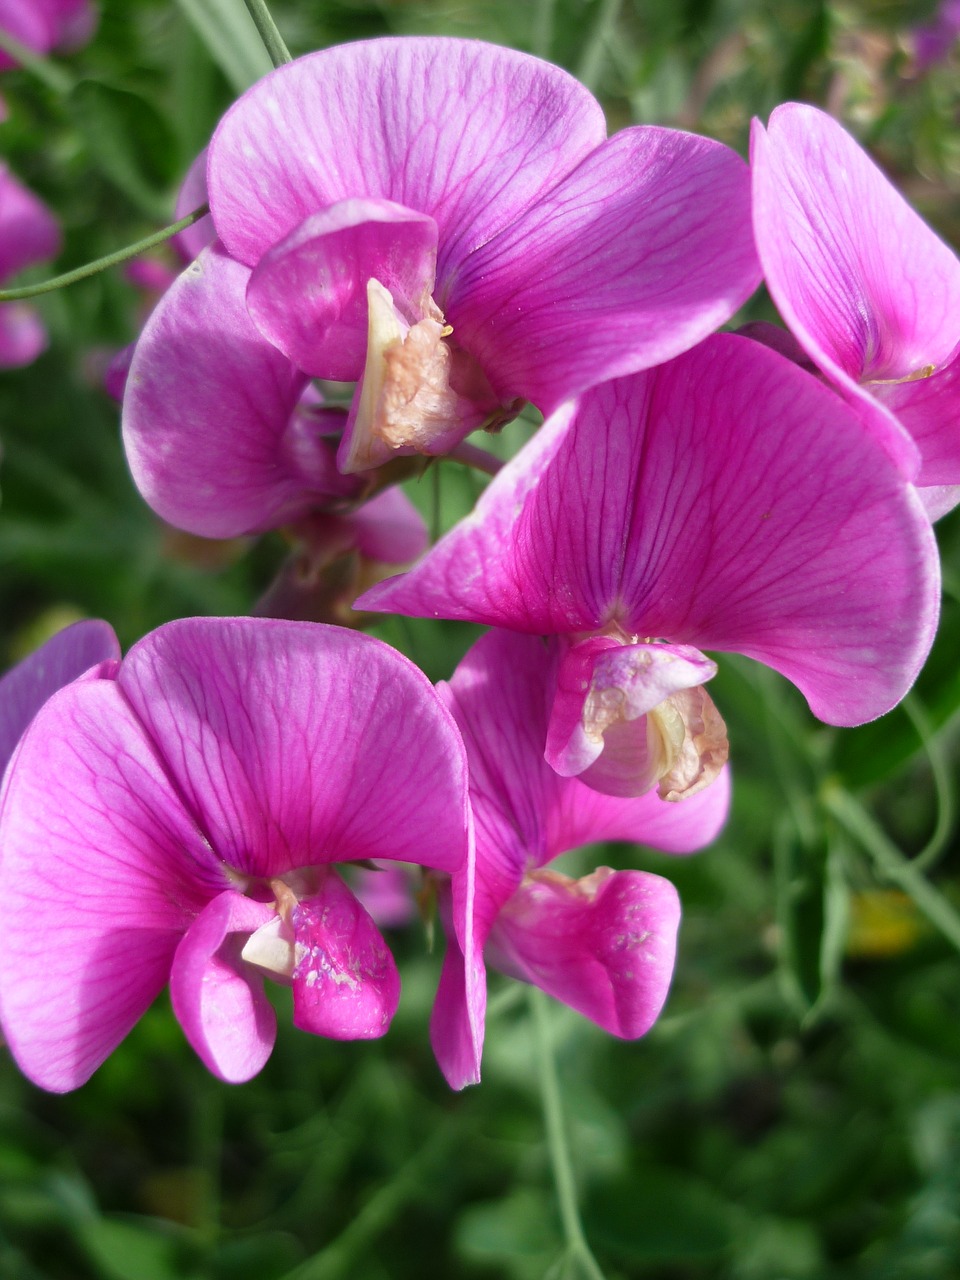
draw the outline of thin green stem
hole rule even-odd
[[[574,1176],[565,1129],[563,1108],[550,1031],[547,997],[536,987],[530,986],[528,995],[529,1005],[534,1028],[537,1062],[546,1135],[568,1257],[578,1264],[586,1280],[606,1280],[593,1255],[585,1236],[579,1214]]]
[[[275,68],[292,61],[292,57],[270,13],[265,0],[245,0],[247,9],[257,28],[258,32]]]
[[[208,213],[208,206],[204,205],[185,217],[155,233],[120,250],[70,271],[33,285],[4,290],[0,290],[0,302],[15,301],[33,297],[65,287],[124,262],[163,243],[179,232],[196,222]]]
[[[821,798],[825,808],[871,857],[880,872],[910,896],[917,907],[954,947],[960,950],[960,915],[951,904],[902,853],[856,799],[836,783],[828,783],[822,789]]]
[[[74,81],[68,74],[45,59],[0,28],[0,48],[16,60],[21,66],[32,74],[55,93],[65,96],[71,92],[74,86]]]
[[[934,785],[937,805],[937,817],[934,829],[923,850],[910,861],[916,870],[928,870],[939,858],[946,846],[952,832],[956,817],[953,787],[949,768],[943,752],[936,738],[936,732],[922,703],[914,694],[907,694],[902,703],[903,709],[915,728],[929,762]]]

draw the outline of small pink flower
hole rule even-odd
[[[0,164],[0,285],[26,267],[55,257],[60,247],[60,231],[55,219],[43,203],[14,177],[5,165]],[[46,347],[47,337],[39,316],[33,308],[18,302],[0,303],[0,368],[17,367],[31,363]]]
[[[148,636],[97,678],[82,678],[50,697],[28,729],[5,776],[0,811],[5,926],[0,936],[0,1020],[11,1051],[26,1075],[45,1088],[61,1091],[79,1086],[118,1044],[169,980],[175,1013],[193,1046],[212,1073],[232,1082],[251,1078],[268,1058],[275,1036],[275,1016],[262,988],[265,976],[292,986],[295,1025],[334,1038],[375,1038],[388,1028],[400,994],[396,966],[376,926],[335,869],[336,863],[377,858],[415,862],[453,875],[472,853],[464,752],[455,725],[422,673],[378,640],[337,628],[255,619],[192,619],[169,624]],[[462,913],[458,930],[468,945],[470,924]]]
[[[751,145],[755,237],[770,293],[789,328],[813,363],[854,405],[863,423],[879,437],[908,478],[914,480],[932,518],[945,513],[960,497],[960,261],[912,209],[856,142],[831,117],[808,105],[789,103],[774,110],[766,130],[754,120]]]
[[[916,62],[918,71],[925,72],[937,63],[945,61],[960,35],[960,0],[941,0],[931,21],[914,28],[912,33]]]
[[[562,852],[599,840],[629,840],[674,853],[688,853],[712,841],[724,821],[729,801],[729,775],[724,769],[711,786],[681,805],[666,803],[653,793],[630,799],[603,796],[575,778],[562,778],[543,760],[543,743],[563,648],[559,642],[494,630],[481,638],[466,655],[448,685],[439,686],[463,734],[470,770],[470,793],[476,832],[475,882],[470,883],[473,864],[453,876],[454,892],[472,903],[472,947],[465,955],[453,940],[448,949],[431,1026],[434,1049],[448,1082],[456,1089],[479,1079],[485,996],[484,961],[557,997],[617,1036],[633,1038],[646,1034],[664,1004],[672,974],[680,907],[675,888],[664,878],[645,872],[601,867],[577,881],[547,866]]]
[[[97,22],[97,10],[90,0],[0,0],[0,28],[28,48],[39,54],[45,54],[55,50],[68,52],[79,48],[91,38]],[[0,49],[0,71],[17,66],[16,60]]]

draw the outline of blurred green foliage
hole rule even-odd
[[[837,823],[821,800],[830,786],[866,805],[905,856],[919,855],[945,899],[960,902],[954,828],[960,686],[960,516],[938,525],[946,587],[942,629],[911,706],[851,733],[814,723],[796,692],[753,664],[726,657],[712,691],[729,724],[735,770],[735,808],[723,839],[696,859],[673,859],[617,845],[570,859],[572,865],[643,865],[675,879],[685,908],[675,985],[664,1017],[643,1043],[619,1044],[561,1007],[552,1018],[586,1231],[609,1280],[949,1280],[960,1273],[960,998],[957,955],[904,892],[881,874],[867,842]],[[483,1086],[456,1097],[444,1087],[429,1050],[426,1027],[439,966],[416,926],[395,938],[405,985],[399,1015],[383,1043],[329,1044],[294,1031],[283,1009],[277,1051],[256,1081],[231,1089],[206,1076],[162,1000],[84,1089],[63,1099],[40,1094],[0,1062],[0,1276],[28,1280],[307,1280],[522,1279],[557,1276],[562,1243],[543,1131],[527,1003],[516,987],[494,975]],[[549,57],[584,77],[604,101],[612,127],[652,121],[711,133],[745,153],[750,118],[793,96],[824,104],[846,122],[944,236],[960,244],[960,63],[956,54],[921,77],[911,61],[910,31],[932,7],[884,0],[622,0],[435,0],[277,0],[272,12],[293,53],[379,33],[447,33],[490,39]],[[210,544],[162,527],[131,488],[120,448],[117,411],[100,387],[108,355],[135,336],[146,303],[119,270],[40,299],[53,342],[35,366],[0,377],[0,600],[5,656],[11,662],[72,616],[106,616],[127,644],[172,616],[249,612],[285,554],[282,539]],[[0,154],[58,212],[67,237],[57,270],[67,270],[148,234],[171,216],[178,182],[236,92],[266,66],[238,0],[103,0],[97,38],[60,65],[67,76],[62,93],[24,70],[4,76]],[[376,629],[437,679],[448,676],[476,630],[452,624],[386,619]],[[482,482],[459,466],[442,463],[408,488],[433,523],[445,529],[471,506]],[[771,314],[761,296],[749,315]]]

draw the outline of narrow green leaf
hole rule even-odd
[[[233,89],[240,94],[273,68],[273,64],[243,0],[177,0],[182,11],[208,49],[212,58],[221,69]]]

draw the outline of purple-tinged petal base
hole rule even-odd
[[[630,1039],[642,1036],[653,1025],[665,1002],[672,976],[680,914],[679,898],[673,885],[661,877],[637,871],[615,871],[604,867],[577,881],[547,870],[530,874],[499,914],[488,943],[488,962],[513,976],[537,986],[577,1010],[614,1035]]]
[[[393,957],[371,916],[334,871],[327,875],[318,893],[303,899],[292,909],[289,922],[295,935],[295,964],[292,977],[295,1026],[305,1031],[339,1040],[372,1039],[387,1033],[400,997],[400,980]]]
[[[263,976],[240,958],[245,939],[273,915],[274,906],[252,900],[230,889],[209,902],[182,938],[174,957],[169,980],[173,1009],[191,1045],[214,1076],[231,1083],[243,1083],[256,1075],[267,1061],[276,1037],[276,1016],[263,990]]]
[[[112,629],[106,622],[90,620],[76,623],[53,636],[39,649],[16,665],[0,679],[0,774],[4,770],[19,740],[33,718],[52,694],[98,664],[120,660],[120,646]]]

